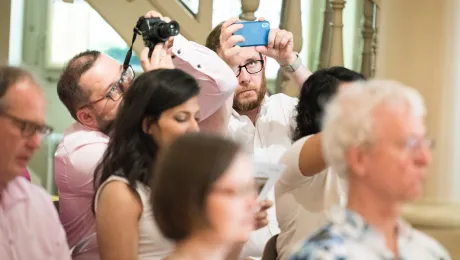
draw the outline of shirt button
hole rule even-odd
[[[199,64],[196,66],[199,68],[201,68],[201,65]]]
[[[180,49],[176,52],[179,54],[181,54],[181,50]]]

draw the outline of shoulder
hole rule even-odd
[[[306,136],[294,142],[291,147],[288,148],[288,149],[280,159],[280,163],[287,165],[287,167],[286,171],[291,171],[300,173],[299,174],[299,176],[303,176],[301,173],[299,166],[300,153],[304,144],[311,136]]]
[[[451,259],[448,252],[447,251],[440,243],[431,237],[415,229],[412,229],[412,239],[417,245],[417,247],[425,249],[427,252],[427,254],[431,255],[433,259]]]
[[[130,187],[128,182],[126,179],[119,177],[121,178],[110,178],[99,187],[96,194],[95,199],[95,209],[104,208],[116,209],[125,211],[127,210],[131,210],[135,212],[142,211],[142,204],[141,199],[138,192]]]
[[[283,93],[276,93],[278,94],[274,94],[268,97],[269,102],[272,103],[277,103],[283,106],[293,106],[297,105],[298,101],[299,100],[295,97],[292,97],[287,95]]]
[[[298,159],[299,161],[300,152],[305,142],[308,138],[309,137],[304,137],[294,142],[291,147],[289,147],[283,155],[280,160],[280,163],[285,164],[290,168],[294,167],[296,169],[300,171],[299,166]]]
[[[79,123],[74,123],[64,134],[58,148],[56,155],[57,156],[65,152],[67,154],[72,154],[73,152],[77,152],[82,148],[86,146],[90,146],[94,144],[98,145],[99,144],[103,144],[107,145],[109,141],[109,137],[103,133],[99,131],[92,129],[87,128]]]
[[[329,224],[318,231],[306,240],[297,245],[290,259],[291,260],[302,260],[333,259],[346,259],[347,255],[344,238],[340,234],[333,232],[333,226]]]

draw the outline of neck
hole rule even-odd
[[[8,181],[4,182],[6,181],[1,181],[0,179],[0,203],[2,200],[2,198],[4,190],[5,190],[8,183]]]
[[[214,260],[225,259],[230,252],[230,246],[226,244],[225,245],[217,240],[212,236],[203,232],[204,233],[195,234],[177,244],[175,249],[176,250],[170,255],[174,257],[170,259],[187,259]]]
[[[256,124],[256,120],[260,110],[260,105],[254,109],[247,111],[239,111],[237,112],[241,115],[244,115],[248,117],[254,125]]]
[[[367,185],[357,185],[353,181],[349,181],[348,203],[347,208],[360,214],[365,221],[384,235],[387,247],[396,253],[397,229],[397,220],[400,214],[400,207],[399,203],[393,201],[384,196],[378,194]]]

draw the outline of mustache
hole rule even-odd
[[[247,87],[249,88],[246,88],[237,92],[236,95],[238,95],[244,92],[249,91],[253,91],[251,90],[258,92],[257,88],[251,87]]]

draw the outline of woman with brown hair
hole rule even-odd
[[[237,258],[239,253],[235,248],[240,247],[246,242],[255,227],[254,215],[257,205],[256,198],[257,194],[252,172],[252,164],[248,156],[244,154],[239,145],[229,140],[217,136],[198,134],[187,134],[176,139],[164,152],[158,159],[154,175],[156,180],[152,183],[151,201],[156,222],[163,235],[177,243],[175,249],[166,259],[170,260],[181,259],[228,259],[229,255]]]

